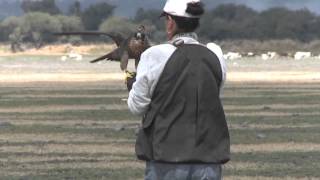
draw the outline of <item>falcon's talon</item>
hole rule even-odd
[[[128,91],[130,91],[132,88],[132,86],[136,79],[136,72],[131,72],[127,70],[125,70],[125,83],[127,86]]]

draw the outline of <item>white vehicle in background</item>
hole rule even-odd
[[[242,55],[240,53],[236,52],[229,52],[223,55],[223,57],[227,60],[233,60],[242,58]]]
[[[301,52],[299,51],[295,53],[294,58],[296,60],[300,60],[308,58],[311,58],[312,54],[311,52]]]

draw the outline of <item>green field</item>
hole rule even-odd
[[[84,84],[71,83],[39,83],[25,84],[25,88],[20,84],[2,84],[0,90],[0,179],[25,179],[29,180],[56,179],[143,179],[144,164],[136,160],[134,153],[135,131],[139,124],[140,118],[131,115],[122,99],[127,97],[127,93],[123,86],[110,87],[107,82],[102,82],[91,83],[89,87]],[[224,179],[320,179],[320,105],[320,84],[236,83],[229,82],[226,86],[223,101],[230,128],[232,145],[232,159],[224,168]]]
[[[144,169],[144,163],[136,160],[134,153],[135,134],[140,122],[140,117],[134,116],[129,113],[125,100],[128,94],[123,83],[123,79],[95,81],[95,77],[108,77],[108,73],[121,73],[117,63],[87,64],[92,57],[87,57],[82,61],[70,61],[62,62],[58,56],[30,56],[18,57],[0,57],[0,180],[108,180],[138,180],[143,179]],[[320,179],[320,86],[319,75],[320,61],[313,59],[302,61],[295,61],[286,59],[280,60],[262,61],[258,59],[247,59],[228,62],[229,72],[242,72],[254,77],[254,72],[290,72],[293,79],[287,82],[270,81],[266,82],[242,81],[232,81],[232,76],[227,83],[224,91],[223,102],[230,129],[232,146],[232,160],[224,166],[224,179],[231,180],[271,180],[275,179],[288,180],[300,180]],[[318,73],[316,77],[304,81],[300,79],[295,82],[296,72]],[[85,79],[87,75],[96,75],[89,78]],[[75,76],[81,80],[73,81]],[[44,76],[50,79],[40,79]]]

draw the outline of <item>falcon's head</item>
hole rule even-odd
[[[146,37],[145,32],[145,27],[142,25],[141,24],[138,28],[138,30],[135,34],[134,36],[136,40],[140,40],[144,41]]]

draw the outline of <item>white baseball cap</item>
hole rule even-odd
[[[188,13],[186,12],[187,8],[187,4],[190,3],[198,3],[201,1],[199,0],[167,0],[167,1],[163,9],[163,14],[161,16],[168,14],[181,17],[194,18],[198,18],[201,16],[196,16]]]

